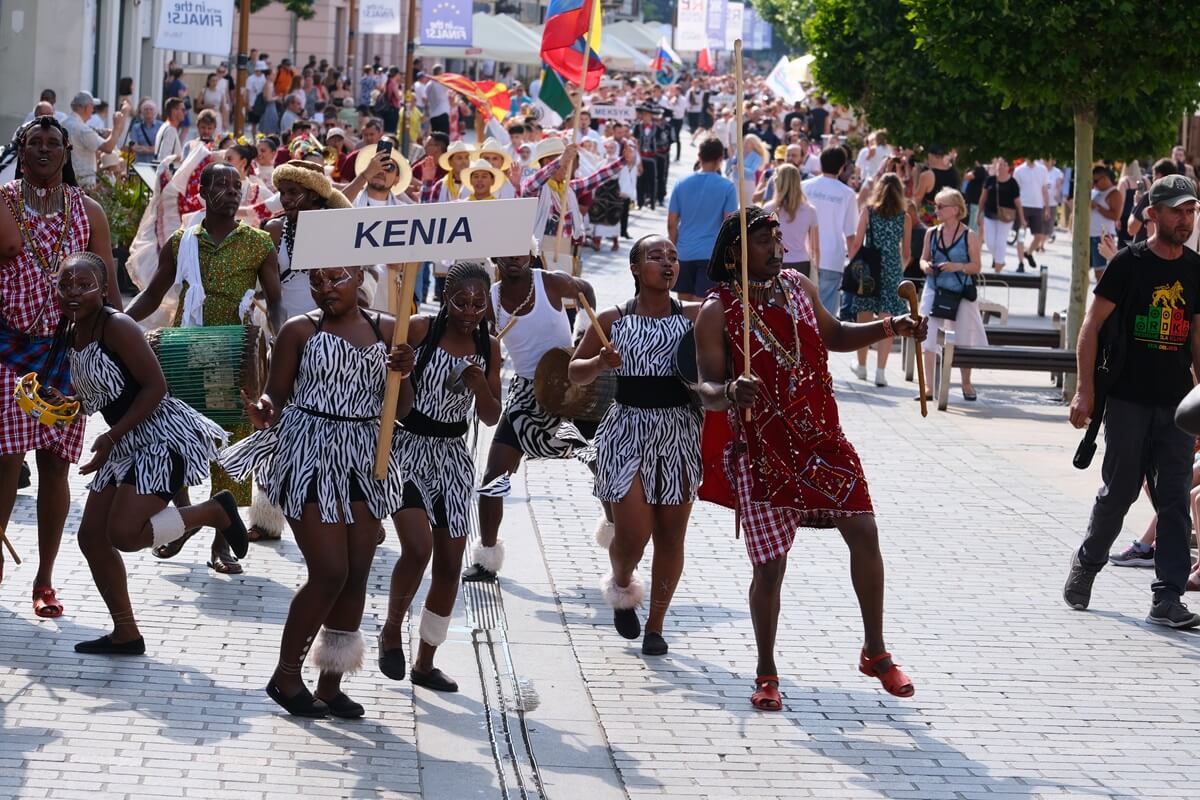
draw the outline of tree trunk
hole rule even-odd
[[[1074,217],[1072,225],[1072,266],[1067,325],[1067,341],[1069,347],[1074,348],[1080,331],[1087,304],[1087,296],[1091,281],[1089,228],[1090,224],[1090,195],[1092,187],[1091,173],[1096,115],[1095,103],[1080,103],[1074,109]],[[1075,375],[1067,375],[1064,384],[1064,396],[1068,400],[1074,396],[1077,382]]]

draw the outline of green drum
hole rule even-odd
[[[242,391],[255,400],[260,395],[266,376],[266,346],[259,328],[256,324],[206,327],[162,328],[147,332],[146,337],[159,361],[170,393],[221,426],[232,426],[246,421]]]

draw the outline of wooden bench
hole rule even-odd
[[[1037,272],[1029,272],[1021,273],[1008,271],[999,273],[981,274],[984,290],[992,286],[1004,286],[1011,290],[1017,288],[1038,289],[1038,299],[1037,310],[1038,316],[1045,317],[1048,282],[1048,269],[1043,265]]]
[[[1059,314],[1054,312],[1052,327],[1038,326],[1002,326],[984,325],[989,346],[1006,346],[1037,347],[1066,349],[1066,333]],[[910,382],[914,381],[915,361],[915,350],[912,345],[913,339],[906,337],[902,341],[902,354],[906,381]],[[1056,375],[1056,383],[1061,384],[1061,375]],[[945,332],[939,331],[939,342]]]
[[[948,341],[944,330],[939,332],[940,354],[936,362],[937,410],[945,410],[948,404],[951,374],[955,367],[962,368],[1049,372],[1057,375],[1076,372],[1076,355],[1074,351],[1062,348],[1051,348],[1024,346],[959,347]]]

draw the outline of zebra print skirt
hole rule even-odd
[[[606,414],[596,434],[597,467],[594,494],[600,501],[619,502],[627,496],[636,475],[640,474],[646,501],[652,505],[677,505],[694,502],[702,477],[702,464],[700,448],[702,413],[691,405],[669,408],[639,408],[615,403]]]
[[[504,413],[520,444],[520,448],[527,459],[559,459],[573,457],[577,451],[588,447],[589,443],[574,423],[551,414],[538,403],[535,396],[533,382],[529,379],[514,375],[510,382],[505,404]]]

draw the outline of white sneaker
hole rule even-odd
[[[884,387],[888,386],[886,375],[886,371],[883,369],[877,369],[875,376],[875,385],[878,387]]]
[[[855,376],[860,380],[866,380],[866,365],[857,364],[852,367],[852,371]]]

